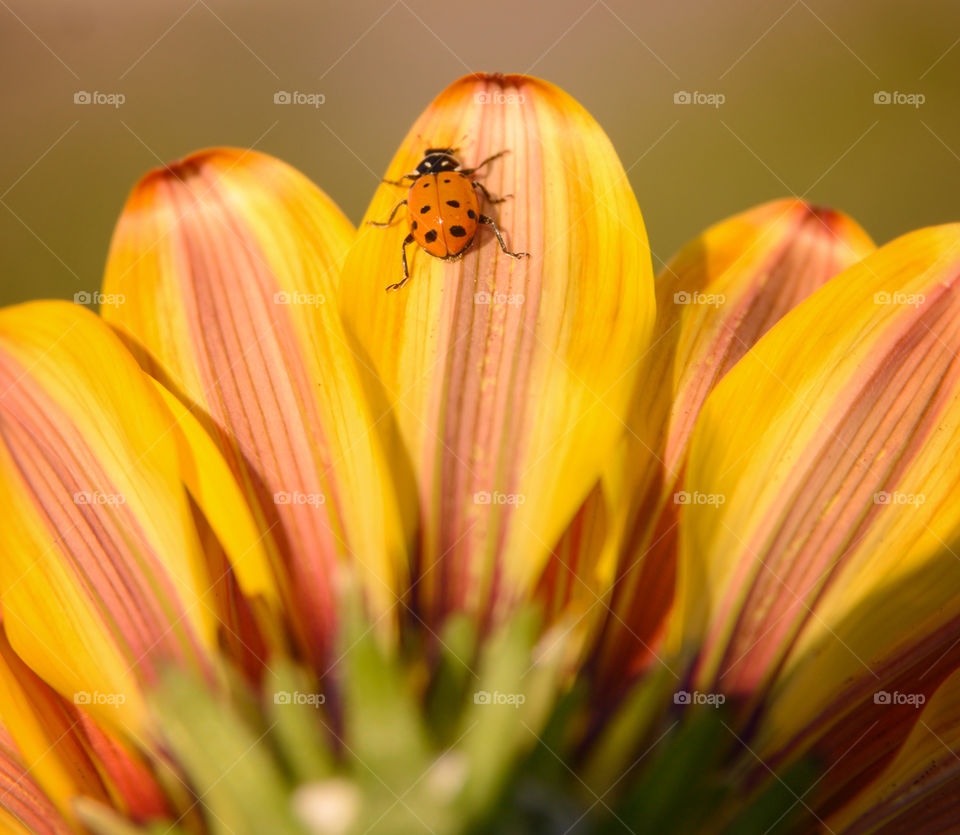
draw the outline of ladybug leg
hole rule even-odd
[[[390,185],[407,187],[409,184],[404,182],[404,180],[409,180],[412,182],[419,178],[419,174],[415,175],[411,174],[405,174],[398,180],[383,179],[381,182]]]
[[[530,257],[530,254],[526,252],[512,252],[507,249],[499,229],[493,219],[481,214],[477,220],[481,223],[486,224],[492,227],[495,233],[500,246],[504,253],[514,258]]]
[[[480,190],[487,202],[494,204],[502,203],[513,196],[512,194],[499,198],[494,198],[482,183],[474,181],[472,184],[474,188]]]
[[[460,172],[466,175],[472,174],[489,163],[503,156],[509,152],[509,149],[497,153],[485,159],[477,165],[468,169],[460,169]]]
[[[398,283],[390,285],[386,288],[387,292],[399,290],[401,288],[409,281],[409,274],[406,253],[406,247],[414,241],[413,234],[409,234],[404,240],[402,246],[402,258],[403,280]]]
[[[380,228],[389,227],[392,223],[397,212],[401,206],[407,205],[407,200],[403,200],[394,207],[390,214],[386,222],[367,221],[368,225],[374,226]]]

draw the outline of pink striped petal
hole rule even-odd
[[[495,621],[531,595],[549,559],[550,550],[590,490],[622,433],[627,399],[653,319],[652,277],[643,220],[618,158],[600,127],[580,105],[554,86],[529,77],[476,74],[457,81],[442,93],[415,123],[386,173],[393,179],[413,169],[427,146],[457,146],[465,166],[474,166],[490,155],[508,151],[476,174],[494,196],[514,195],[501,204],[483,203],[480,210],[495,217],[509,248],[532,253],[521,261],[504,254],[491,230],[482,227],[461,260],[443,261],[414,246],[407,247],[412,279],[400,292],[385,294],[384,287],[400,280],[402,243],[409,230],[403,221],[386,230],[364,227],[345,266],[342,291],[346,320],[382,381],[400,437],[392,453],[396,471],[413,468],[409,491],[420,497],[421,549],[414,594],[426,621],[436,623],[453,611],[467,611],[484,621]],[[385,185],[376,192],[365,220],[384,220],[406,191]]]
[[[895,700],[902,702],[913,715],[902,716],[901,720],[912,727],[909,735],[894,757],[863,792],[847,802],[828,822],[832,830],[849,834],[873,832],[879,829],[886,833],[948,832],[955,829],[960,813],[960,671],[953,673],[925,702],[920,702],[916,693],[881,691],[890,701],[884,704],[890,714],[896,710]]]
[[[134,348],[144,364],[209,429],[247,494],[269,549],[275,579],[301,650],[319,663],[330,654],[337,620],[332,579],[341,565],[352,564],[364,574],[374,610],[381,615],[396,603],[403,548],[388,470],[382,460],[374,424],[337,311],[336,292],[339,265],[353,240],[353,229],[332,202],[298,172],[265,154],[212,148],[147,175],[134,189],[118,224],[107,268],[105,290],[126,300],[104,314]]]

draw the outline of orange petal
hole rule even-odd
[[[672,619],[678,649],[696,656],[695,686],[732,695],[744,717],[759,709],[752,745],[766,761],[793,758],[813,748],[836,763],[824,790],[847,797],[900,742],[907,727],[895,720],[877,722],[870,698],[877,688],[930,692],[959,662],[957,637],[960,620],[960,563],[946,545],[960,540],[960,467],[953,453],[960,438],[960,291],[960,224],[920,230],[897,239],[831,281],[788,314],[728,373],[706,401],[691,442],[684,489],[717,500],[683,505],[677,602]]]
[[[625,669],[635,672],[653,660],[673,597],[676,565],[678,502],[686,497],[680,486],[691,431],[705,400],[719,381],[775,323],[824,283],[875,249],[864,231],[851,218],[830,209],[815,208],[800,200],[788,199],[769,202],[714,225],[684,247],[657,278],[657,319],[654,338],[631,408],[629,433],[613,466],[625,471],[622,504],[618,524],[622,526],[619,568],[604,640],[609,654],[603,664],[611,678],[623,682]]]

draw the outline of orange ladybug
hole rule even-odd
[[[502,151],[487,158],[473,168],[463,168],[454,154],[455,148],[428,148],[414,173],[404,175],[399,181],[384,180],[388,185],[407,186],[406,179],[411,181],[407,198],[395,206],[385,222],[368,221],[371,226],[389,227],[401,206],[407,206],[409,233],[402,243],[402,260],[403,280],[387,287],[387,291],[398,290],[409,281],[406,247],[415,241],[428,254],[444,260],[455,260],[463,255],[474,239],[480,224],[486,224],[493,228],[503,253],[515,258],[530,256],[525,252],[512,252],[507,249],[500,231],[493,219],[480,212],[477,190],[491,203],[499,203],[508,198],[494,199],[482,184],[469,178],[479,169],[507,153]]]

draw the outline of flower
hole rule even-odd
[[[473,75],[451,84],[417,120],[385,174],[393,182],[416,166],[425,146],[452,148],[469,164],[506,151],[475,176],[493,196],[512,196],[489,207],[510,246],[532,257],[509,259],[485,226],[459,260],[443,261],[408,247],[411,281],[397,293],[406,225],[352,227],[331,200],[291,167],[260,152],[211,148],[147,174],[132,190],[110,246],[101,316],[66,302],[34,302],[0,311],[0,544],[0,813],[9,831],[386,832],[527,829],[546,817],[570,828],[604,817],[658,831],[701,831],[707,822],[851,831],[956,825],[960,595],[957,482],[960,225],[921,229],[878,248],[850,217],[794,199],[773,201],[717,224],[688,244],[655,278],[640,210],[615,151],[590,114],[554,85],[524,76]],[[386,181],[376,191],[364,221],[383,221],[404,194]]]

